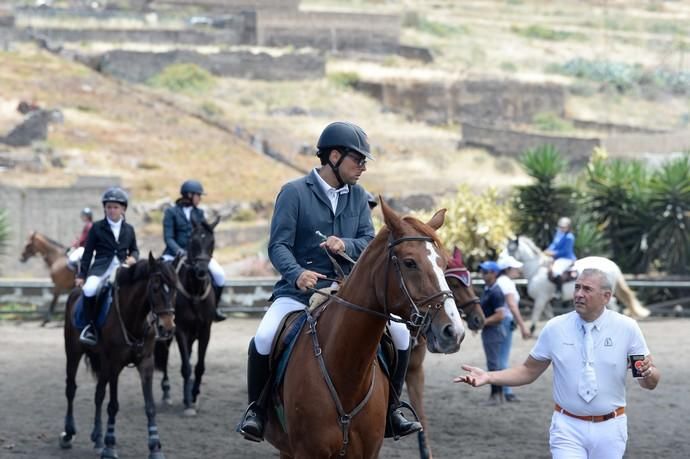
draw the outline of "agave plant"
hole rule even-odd
[[[653,250],[660,263],[660,268],[672,273],[690,273],[690,240],[688,229],[690,214],[690,153],[682,157],[666,162],[658,171],[653,174],[650,184],[649,209],[653,218],[649,233]]]
[[[556,177],[567,169],[567,163],[556,149],[550,145],[546,145],[525,152],[520,159],[520,163],[527,174],[534,178],[536,182],[530,185],[517,187],[512,201],[513,215],[517,231],[530,237],[541,247],[547,246],[551,240],[555,231],[557,221],[560,217],[572,215],[576,209],[575,200],[575,190],[569,186],[559,186],[555,184]]]
[[[588,191],[587,207],[592,219],[604,233],[610,245],[610,253],[625,272],[646,272],[653,256],[648,243],[651,221],[648,203],[648,190],[649,176],[641,162],[617,159],[609,162],[602,159],[592,161],[587,168],[588,179],[587,183]]]

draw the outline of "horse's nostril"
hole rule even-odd
[[[447,338],[455,338],[457,335],[454,328],[452,324],[448,324],[443,328],[442,333],[442,335]]]

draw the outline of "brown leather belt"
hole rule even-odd
[[[586,416],[582,416],[571,413],[567,411],[557,404],[555,404],[555,411],[559,412],[565,415],[578,419],[582,420],[596,423],[606,421],[613,418],[623,415],[625,412],[625,407],[620,407],[610,413],[604,415]]]

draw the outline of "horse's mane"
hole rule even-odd
[[[118,270],[116,280],[119,285],[129,285],[142,280],[147,280],[150,274],[150,269],[148,259],[144,257],[144,259],[139,260],[133,265],[128,268]],[[174,283],[174,271],[170,263],[157,262],[159,263],[159,268],[167,283]]]
[[[523,235],[518,238],[522,241],[529,247],[537,254],[541,254],[542,250],[528,237]]]
[[[45,240],[51,244],[55,245],[62,249],[66,248],[66,246],[59,242],[49,237],[44,234],[37,231],[34,234],[40,236],[45,239]]]

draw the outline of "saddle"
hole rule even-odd
[[[570,267],[569,269],[563,272],[560,276],[560,284],[556,275],[555,277],[551,269],[549,269],[548,276],[550,281],[558,286],[560,286],[564,283],[576,280],[578,276],[578,271],[574,267]]]
[[[99,330],[104,325],[110,308],[112,304],[113,297],[112,295],[113,289],[111,283],[105,284],[97,295],[97,303],[99,310],[95,325]],[[83,294],[81,294],[75,303],[72,315],[72,322],[76,329],[82,330],[89,324],[83,305]]]

